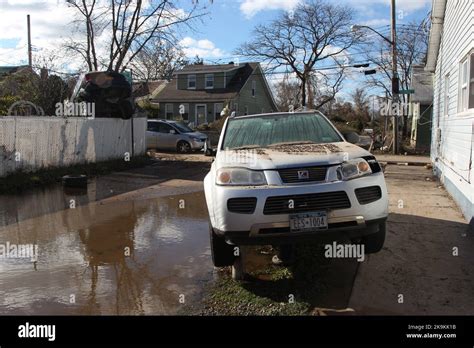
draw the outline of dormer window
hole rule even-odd
[[[206,74],[205,77],[205,88],[208,89],[213,89],[214,87],[214,74]]]
[[[188,75],[188,89],[196,89],[196,75]]]

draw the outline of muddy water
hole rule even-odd
[[[199,300],[203,285],[213,278],[213,270],[210,259],[207,219],[207,213],[202,192],[140,201],[108,202],[96,202],[70,209],[65,209],[31,218],[20,219],[0,227],[0,244],[35,244],[38,248],[37,261],[26,258],[0,258],[0,314],[133,314],[175,314],[185,305]]]
[[[114,173],[106,176],[90,179],[86,190],[78,189],[65,189],[61,184],[53,185],[42,188],[37,188],[21,194],[16,194],[0,195],[0,226],[16,223],[23,220],[66,209],[70,204],[70,200],[73,199],[80,205],[99,200],[153,185],[159,182],[158,178],[149,177],[137,177],[129,173]]]

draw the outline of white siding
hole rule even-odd
[[[448,0],[446,10],[440,49],[434,79],[434,91],[432,149],[431,153],[432,159],[441,174],[441,181],[449,180],[452,186],[456,187],[459,192],[451,192],[460,205],[467,218],[472,217],[473,191],[474,192],[472,166],[471,162],[474,157],[473,148],[474,108],[462,113],[458,113],[460,66],[461,61],[474,49],[474,0]],[[449,90],[449,97],[448,115],[445,115],[445,90]],[[449,76],[449,88],[445,87],[447,73]],[[437,141],[437,133],[441,131],[441,141]],[[460,192],[464,197],[459,198]]]
[[[131,121],[112,118],[100,118],[89,120],[85,118],[33,117],[0,117],[0,178],[18,170],[31,171],[48,167],[60,167],[80,163],[104,161],[110,159],[123,158],[126,152],[131,153]],[[135,155],[145,154],[146,145],[145,141],[146,123],[146,118],[134,118],[134,129]]]

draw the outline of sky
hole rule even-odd
[[[225,63],[238,60],[245,62],[245,58],[235,56],[234,51],[239,45],[252,38],[252,30],[256,25],[266,23],[274,19],[283,11],[291,11],[301,0],[212,0],[177,0],[178,7],[188,10],[193,1],[199,1],[199,6],[206,6],[206,10],[209,14],[196,24],[194,30],[181,30],[179,40],[187,56],[191,58],[198,55],[208,63]],[[38,55],[42,52],[56,52],[58,47],[66,38],[75,34],[71,21],[74,19],[72,9],[66,5],[64,0],[0,0],[0,65],[15,65],[27,63],[27,36],[26,15],[31,14],[33,55]],[[352,7],[356,23],[370,26],[388,35],[390,20],[390,0],[332,0],[332,2]],[[420,20],[427,16],[431,8],[431,0],[396,0],[398,24],[407,24],[414,20]],[[62,69],[73,70],[77,67],[70,57],[63,57]]]

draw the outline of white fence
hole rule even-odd
[[[0,178],[18,170],[31,171],[48,167],[59,167],[82,163],[103,161],[113,159],[124,158],[126,153],[132,154],[132,121],[112,118],[103,118],[89,119],[78,117],[67,118],[51,117],[23,117],[0,117]],[[146,118],[133,118],[134,156],[144,154],[146,150]]]

